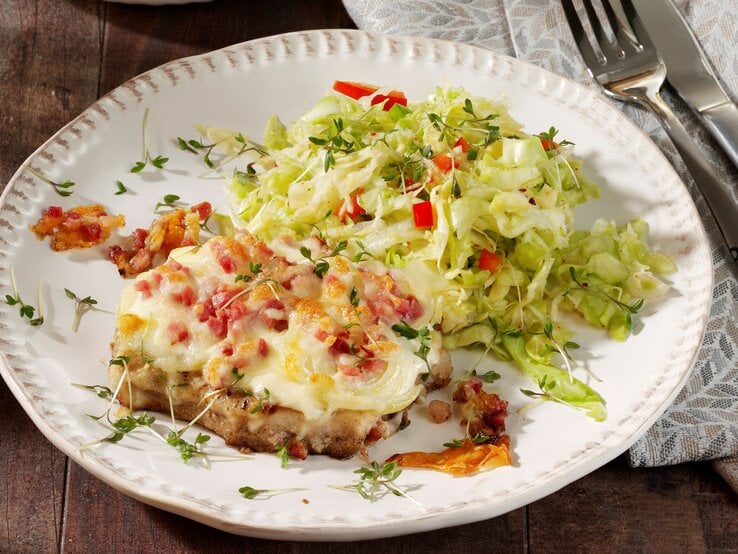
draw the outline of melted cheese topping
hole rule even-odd
[[[122,292],[117,316],[118,354],[138,352],[166,372],[199,372],[213,389],[237,387],[276,404],[300,411],[311,421],[337,410],[367,410],[383,414],[399,412],[415,400],[421,389],[420,376],[428,371],[426,363],[414,353],[419,350],[418,339],[409,340],[395,334],[391,325],[403,321],[421,327],[426,310],[398,275],[374,264],[355,264],[342,257],[328,257],[314,238],[301,245],[279,240],[274,251],[243,231],[231,238],[215,237],[200,247],[174,250],[165,264],[140,276]],[[315,264],[300,254],[300,246],[308,246],[314,259],[330,263],[322,278],[315,274]]]

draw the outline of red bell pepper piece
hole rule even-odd
[[[478,265],[480,269],[486,270],[492,273],[496,272],[499,268],[503,261],[503,257],[495,252],[492,252],[486,249],[483,249],[480,256]]]
[[[445,153],[435,155],[432,159],[433,163],[443,172],[445,173],[449,172],[452,168],[459,168],[459,164],[450,154]]]
[[[371,95],[378,90],[378,87],[362,83],[336,80],[333,85],[333,90],[351,98],[357,100],[365,96]]]
[[[454,147],[460,146],[462,152],[465,153],[469,152],[470,146],[467,140],[462,136],[460,136],[454,144]]]
[[[364,192],[363,188],[360,188],[350,195],[350,200],[348,205],[344,199],[339,205],[334,212],[334,214],[341,218],[341,223],[346,223],[348,219],[354,221],[367,212],[359,204],[357,198]]]
[[[432,203],[429,201],[423,201],[412,205],[413,209],[413,214],[415,226],[418,228],[429,228],[433,226],[434,220]]]
[[[357,100],[363,97],[372,95],[379,89],[376,86],[363,83],[336,80],[333,85],[333,90],[351,98]],[[388,94],[377,94],[371,101],[371,105],[376,105],[384,102],[383,110],[388,111],[393,105],[398,104],[403,106],[407,106],[407,99],[402,91],[391,90]]]

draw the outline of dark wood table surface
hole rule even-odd
[[[738,498],[706,462],[651,469],[632,469],[622,457],[544,499],[494,519],[427,533],[355,543],[297,543],[260,540],[230,535],[132,500],[94,478],[62,454],[40,434],[12,396],[4,382],[0,381],[0,552],[145,552],[149,551],[306,552],[380,551],[389,552],[441,551],[458,552],[645,552],[738,552]],[[136,75],[165,62],[263,36],[305,29],[355,27],[339,0],[216,0],[211,3],[154,7],[108,3],[98,0],[1,0],[0,13],[0,187],[5,185],[22,161],[56,131],[102,95]]]

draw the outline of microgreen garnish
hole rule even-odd
[[[271,393],[268,388],[264,388],[261,396],[254,395],[256,402],[250,411],[251,414],[254,414],[258,412],[263,410],[267,405],[268,407],[268,402],[271,396]]]
[[[11,306],[18,306],[21,318],[28,318],[28,323],[32,326],[39,326],[43,324],[44,320],[42,311],[41,290],[41,280],[38,281],[37,292],[37,300],[38,310],[33,306],[25,303],[21,297],[17,287],[13,268],[12,265],[10,269],[11,277],[11,282],[13,290],[13,295],[6,294],[5,299],[7,304]]]
[[[249,274],[238,274],[235,278],[235,282],[241,281],[248,282],[253,278],[262,272],[262,264],[251,261],[250,260],[249,265],[250,276]]]
[[[180,196],[173,194],[166,194],[161,201],[157,202],[154,209],[154,213],[159,213],[162,208],[165,208],[169,210],[173,210],[176,209],[182,205],[179,201],[180,201]]]
[[[278,445],[275,449],[277,455],[280,461],[281,469],[287,469],[289,464],[290,459],[287,446],[283,445]]]
[[[461,188],[455,173],[454,174],[452,184],[452,194],[453,198],[459,198],[463,195],[462,194]]]
[[[538,137],[547,142],[550,150],[559,146],[569,145],[573,145],[574,143],[567,140],[560,141],[560,142],[555,141],[555,137],[559,131],[553,127],[550,127],[548,131],[545,131],[538,134]]]
[[[310,136],[307,139],[313,144],[320,146],[324,146],[326,151],[324,159],[324,172],[328,172],[330,168],[335,165],[335,154],[340,153],[348,154],[356,151],[358,145],[360,149],[364,146],[357,138],[352,136],[346,130],[344,122],[342,118],[337,118],[333,120],[333,126],[326,137]]]
[[[201,151],[204,152],[203,161],[208,167],[212,169],[214,165],[210,158],[210,154],[217,144],[215,143],[204,145],[200,141],[193,139],[185,139],[181,137],[176,138],[178,146],[181,150],[197,154]]]
[[[530,398],[536,399],[541,402],[546,401],[552,401],[580,410],[585,408],[577,406],[555,395],[553,391],[557,386],[556,379],[545,375],[540,379],[536,381],[539,388],[538,392],[528,389],[519,389],[521,393]],[[528,409],[533,406],[527,406],[520,410],[521,411]]]
[[[51,186],[57,194],[64,197],[71,196],[73,192],[72,188],[77,184],[70,180],[65,180],[61,182],[54,181],[45,176],[31,167],[27,167],[28,171],[45,183]]]
[[[116,180],[115,182],[116,186],[116,190],[115,195],[121,195],[127,192],[128,189],[126,187],[120,180]]]
[[[484,136],[481,146],[486,146],[494,142],[500,138],[500,127],[490,123],[497,118],[498,114],[493,113],[486,116],[481,116],[476,113],[471,99],[466,98],[462,110],[471,117],[460,120],[459,125],[451,125],[442,117],[436,113],[428,113],[428,117],[432,125],[441,135],[441,139],[445,140],[447,131],[451,130],[463,132],[473,132],[482,134]]]
[[[490,437],[480,432],[472,437],[467,436],[467,439],[455,439],[449,442],[443,443],[443,446],[449,448],[457,448],[462,446],[467,440],[471,440],[475,444],[484,444],[490,441]]]
[[[631,314],[636,314],[642,307],[644,303],[644,299],[639,299],[631,304],[624,303],[612,295],[606,292],[600,288],[587,281],[582,280],[577,274],[573,266],[569,266],[569,273],[572,280],[576,285],[578,290],[598,297],[606,302],[611,302],[623,312],[625,321],[626,330],[629,334],[632,329],[632,319]],[[567,295],[572,289],[566,291]]]
[[[350,292],[349,299],[352,306],[358,306],[360,300],[359,296],[358,291],[354,286]]]
[[[399,323],[395,324],[390,328],[403,337],[412,340],[417,338],[419,341],[419,348],[414,354],[422,359],[428,365],[427,356],[430,350],[430,343],[431,339],[430,334],[430,328],[426,326],[416,330],[403,320]]]
[[[263,148],[248,140],[240,133],[236,133],[225,137],[218,141],[208,144],[204,144],[200,141],[195,139],[185,139],[181,137],[176,137],[177,144],[180,149],[194,154],[203,154],[202,161],[209,169],[216,169],[216,164],[212,161],[211,156],[215,148],[226,141],[232,139],[241,145],[238,152],[227,159],[223,163],[236,158],[249,151],[254,151],[263,156],[267,154]],[[252,164],[247,164],[247,173],[239,171],[234,176],[239,179],[247,175],[251,175],[255,173]]]
[[[199,432],[192,444],[181,437],[184,429],[177,432],[171,430],[166,439],[167,443],[179,450],[181,459],[186,463],[195,456],[203,456],[204,454],[200,450],[200,445],[204,444],[210,440],[210,436]]]
[[[150,154],[148,128],[148,123],[149,109],[147,108],[144,112],[142,125],[143,145],[143,160],[135,162],[135,164],[128,170],[132,173],[140,173],[149,163],[157,169],[162,169],[169,159],[160,155],[153,157]]]
[[[388,462],[381,465],[375,461],[371,461],[369,465],[360,468],[352,472],[359,476],[358,480],[355,484],[345,485],[331,485],[332,488],[354,492],[357,492],[361,497],[373,502],[380,498],[379,493],[382,491],[389,492],[396,496],[401,496],[409,499],[418,504],[420,504],[396,486],[395,482],[402,472],[395,462]]]
[[[352,262],[355,263],[361,262],[365,256],[369,259],[372,258],[371,254],[366,250],[365,246],[362,241],[356,240],[358,248],[359,246],[359,250],[351,259]]]
[[[97,300],[89,296],[80,299],[75,293],[64,287],[64,291],[67,297],[73,300],[75,304],[75,311],[72,326],[72,331],[77,332],[82,315],[87,311],[97,304]]]
[[[314,259],[312,253],[308,247],[304,246],[300,247],[300,253],[307,259],[315,264],[315,273],[318,277],[322,278],[330,268],[328,258],[335,257],[346,248],[348,243],[345,239],[336,244],[331,253],[325,256]]]
[[[87,385],[75,383],[71,383],[73,386],[94,392],[98,397],[103,398],[108,398],[112,397],[113,391],[109,387],[100,385]]]
[[[303,487],[296,488],[274,489],[257,489],[248,485],[239,488],[238,491],[244,498],[250,500],[255,498],[258,496],[270,496],[292,492],[310,490]]]
[[[103,442],[118,443],[126,435],[138,427],[150,427],[155,420],[155,418],[144,413],[141,416],[135,417],[131,415],[119,419],[112,423],[114,430],[112,433],[100,440]]]
[[[480,376],[486,383],[492,383],[499,379],[502,376],[498,373],[490,370]]]

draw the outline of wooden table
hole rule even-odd
[[[705,462],[653,469],[631,469],[622,457],[539,502],[491,520],[440,531],[360,543],[305,544],[259,540],[230,535],[129,499],[85,472],[43,438],[13,398],[4,382],[0,384],[0,552],[212,551],[233,552],[342,552],[348,550],[397,552],[582,551],[658,551],[667,552],[738,551],[738,498]],[[266,35],[312,28],[350,28],[354,26],[339,0],[282,1],[216,0],[212,3],[158,7],[111,4],[97,0],[1,0],[0,7],[0,183],[3,187],[23,160],[56,131],[102,95],[132,77],[164,62]]]

